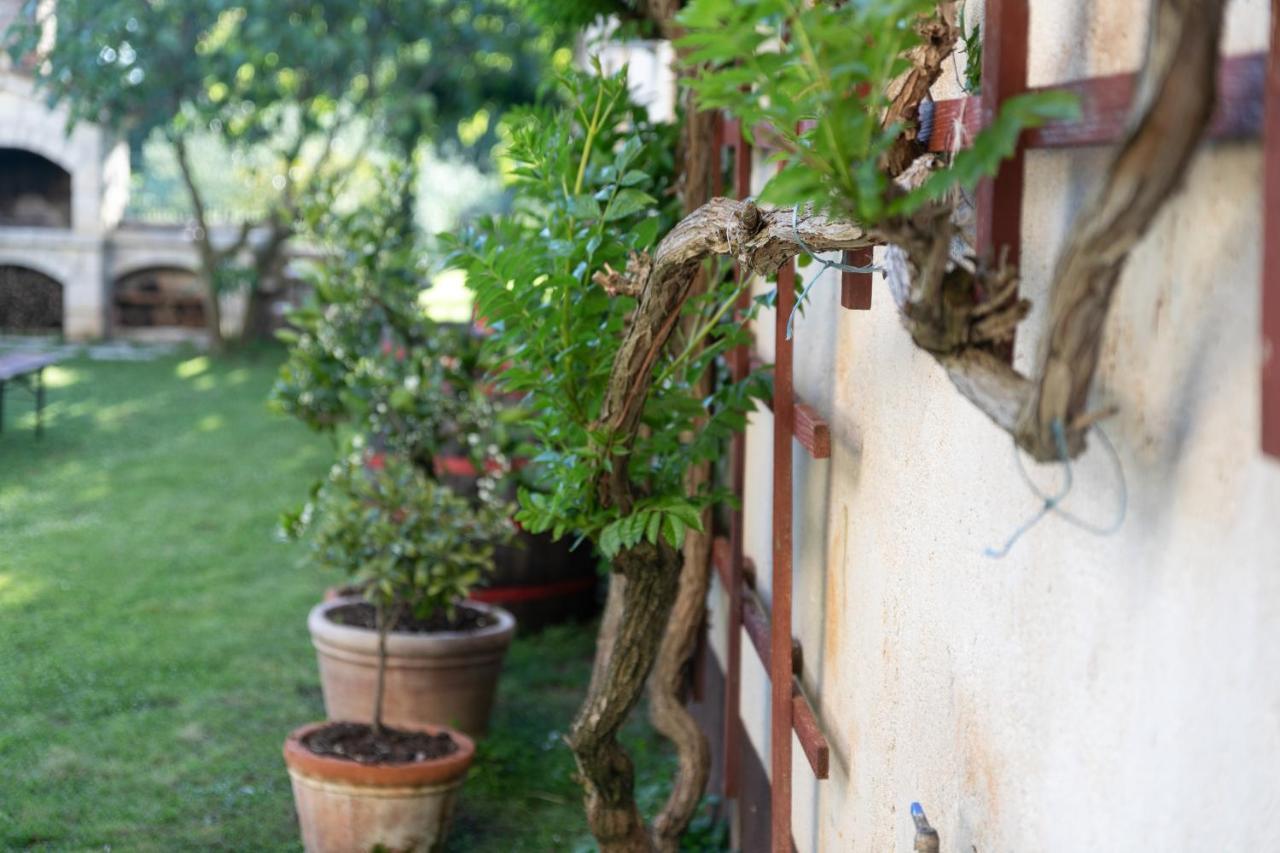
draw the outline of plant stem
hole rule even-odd
[[[821,87],[828,97],[832,96],[832,87],[826,70],[818,60],[811,41],[801,18],[801,14],[792,3],[787,2],[787,16],[792,26],[792,30],[813,78]],[[831,147],[833,164],[848,187],[856,189],[839,141],[830,122],[819,119],[819,124]]]
[[[377,674],[372,721],[372,728],[375,735],[380,736],[384,734],[383,718],[384,704],[385,680],[387,657],[386,643],[391,621],[385,605],[381,604],[375,604],[375,622],[378,633],[378,657]]]
[[[655,382],[659,386],[668,379],[674,372],[676,368],[692,354],[697,346],[715,327],[723,316],[734,304],[739,296],[750,283],[750,277],[744,275],[738,286],[733,292],[717,309],[705,325],[691,337],[680,355],[666,366]]]

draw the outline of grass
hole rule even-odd
[[[288,729],[323,715],[315,665],[304,623],[307,610],[333,578],[307,567],[300,547],[274,541],[276,515],[301,498],[332,457],[330,442],[266,410],[264,402],[277,356],[271,351],[214,361],[192,354],[146,362],[67,361],[51,371],[45,438],[34,441],[27,399],[11,389],[0,444],[0,850],[299,850],[290,791],[278,749]],[[460,851],[559,851],[589,849],[569,753],[559,740],[584,690],[594,646],[593,627],[572,625],[517,639],[504,674],[494,724],[462,795],[449,848]],[[639,795],[649,808],[660,801],[671,760],[664,746],[638,721],[625,734],[640,769]]]

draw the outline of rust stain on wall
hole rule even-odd
[[[996,745],[982,725],[971,701],[962,697],[956,702],[956,740],[961,761],[961,782],[967,807],[976,812],[968,816],[968,822],[980,831],[983,826],[999,825],[1001,798],[1001,776],[1004,769]]]

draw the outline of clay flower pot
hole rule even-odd
[[[351,853],[378,849],[408,853],[426,853],[440,849],[446,836],[456,796],[474,756],[474,743],[464,735],[441,727],[421,727],[433,735],[446,730],[459,748],[453,753],[442,757],[400,764],[369,764],[312,753],[301,740],[327,723],[312,723],[292,731],[284,743],[284,757],[290,777],[304,846],[307,853]]]
[[[488,615],[491,623],[475,630],[422,633],[392,632],[387,636],[387,663],[383,719],[388,726],[407,728],[437,725],[450,726],[474,737],[486,733],[502,663],[514,635],[516,621],[506,610],[468,601],[467,606]],[[369,723],[376,689],[378,638],[375,630],[332,622],[328,614],[337,608],[360,602],[359,598],[339,598],[318,604],[309,614],[308,627],[317,653],[326,712],[329,719]]]

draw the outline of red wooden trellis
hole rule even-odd
[[[713,560],[729,600],[723,729],[723,793],[729,799],[740,797],[743,741],[740,713],[741,637],[744,629],[770,677],[771,851],[794,850],[791,826],[792,733],[818,779],[827,778],[830,751],[816,714],[799,685],[804,654],[792,636],[792,481],[793,439],[815,459],[830,456],[830,432],[816,411],[796,399],[793,383],[792,342],[786,339],[785,326],[794,301],[794,264],[779,269],[775,333],[772,529],[772,602],[767,612],[754,590],[754,571],[744,553],[742,508],[733,510],[727,538],[716,539]],[[1215,139],[1264,138],[1264,183],[1262,299],[1262,396],[1261,443],[1264,454],[1280,458],[1280,0],[1272,0],[1270,51],[1225,59],[1219,67],[1218,105],[1208,134]],[[1081,119],[1068,123],[1055,123],[1025,134],[1017,153],[977,193],[977,250],[992,257],[1003,250],[1012,264],[1019,261],[1025,148],[1062,148],[1112,144],[1122,137],[1134,88],[1135,74],[1115,74],[1066,83],[1050,88],[1073,91],[1080,97]],[[935,107],[934,133],[929,148],[938,151],[952,150],[957,119],[963,124],[963,143],[996,115],[1002,100],[1027,90],[1028,0],[988,0],[983,42],[982,96],[941,101]],[[734,151],[734,190],[739,199],[750,195],[752,153],[736,120],[717,123],[717,148]],[[871,307],[871,275],[845,272],[841,280],[841,303],[844,308],[865,310]],[[745,482],[745,436],[738,435],[731,447],[731,489],[741,498]],[[747,375],[752,355],[745,345],[732,352],[731,368],[736,378]],[[871,249],[846,253],[847,263],[870,264]],[[738,308],[745,308],[750,298],[745,293]]]

